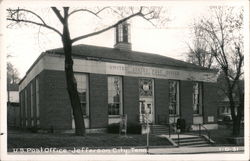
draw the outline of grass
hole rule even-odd
[[[61,148],[63,147],[68,149],[72,149],[75,147],[86,147],[91,148],[100,147],[104,148],[113,147],[125,147],[146,146],[146,135],[127,135],[127,137],[117,134],[109,134],[105,133],[99,134],[88,134],[84,137],[78,136],[73,135],[75,134],[46,134],[36,133],[23,132],[19,133],[9,133],[7,141],[8,141],[8,151],[11,151],[12,148],[42,148],[40,147],[47,148]],[[155,136],[150,136],[150,145],[153,146],[159,145],[163,146],[172,145],[166,138],[162,138]]]
[[[232,136],[232,128],[230,127],[223,127],[225,128],[221,128],[217,130],[212,130],[210,131],[210,135],[213,141],[214,140],[216,144],[217,145],[234,145],[229,141],[229,137],[230,139]],[[242,128],[240,132],[240,137],[244,137],[244,129]]]
[[[230,146],[234,146],[235,144],[231,143],[233,142],[228,139],[232,138],[232,126],[228,125],[221,125],[220,124],[219,129],[209,130],[210,136],[213,141],[215,141],[215,146],[225,146],[223,145]],[[185,133],[187,134],[192,134],[199,135],[199,131],[194,131],[190,132]],[[240,131],[240,137],[244,137],[244,128],[241,128]],[[207,134],[204,130],[200,133],[202,134],[205,135],[203,134],[207,135]]]

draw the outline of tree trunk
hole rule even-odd
[[[235,101],[233,97],[233,93],[232,89],[229,84],[228,93],[229,96],[227,97],[229,98],[231,114],[233,123],[232,136],[234,137],[238,137],[240,134],[241,119],[242,115],[242,111],[241,109],[243,108],[243,104],[241,104],[245,102],[244,101],[242,102],[241,96],[239,99],[239,105],[237,105],[237,115],[235,109],[236,106]]]
[[[79,136],[84,136],[85,134],[85,126],[83,117],[83,113],[81,107],[80,100],[78,94],[77,87],[77,83],[74,76],[73,68],[72,49],[72,45],[69,32],[68,23],[66,19],[65,22],[63,26],[63,34],[62,38],[63,46],[65,57],[65,72],[66,76],[67,90],[69,95],[75,123],[75,134]]]
[[[239,103],[237,107],[237,114],[236,119],[232,122],[234,122],[233,129],[233,136],[237,137],[240,136],[241,122],[242,117],[244,110],[244,96],[240,83],[239,79],[237,82],[237,86],[236,86],[238,90]]]
[[[240,134],[241,118],[241,116],[239,115],[237,115],[233,121],[233,134],[231,134],[235,137],[238,137]]]

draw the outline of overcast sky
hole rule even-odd
[[[149,23],[140,18],[131,19],[131,36],[132,50],[159,54],[178,59],[185,60],[185,55],[188,51],[187,44],[191,40],[190,27],[194,20],[207,14],[208,4],[204,2],[205,3],[182,3],[172,4],[167,6],[168,10],[166,16],[171,19],[165,27],[161,28],[156,28]],[[60,38],[53,31],[42,29],[39,35],[38,27],[17,26],[11,29],[7,29],[5,35],[8,55],[9,54],[13,56],[9,59],[20,72],[21,79],[32,64],[42,52],[52,48],[62,47]],[[96,27],[98,21],[92,16],[81,16],[77,15],[72,20],[72,35],[77,35],[80,33],[84,34],[90,32],[97,27],[102,27],[102,25]],[[78,42],[77,44],[88,44],[109,47],[113,47],[114,43],[114,31],[110,30],[97,36],[92,37]],[[56,22],[56,18],[48,12],[48,8],[32,8],[34,9],[42,14],[45,19],[52,23]],[[107,16],[110,20],[112,17]]]

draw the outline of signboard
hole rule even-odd
[[[208,116],[208,122],[214,122],[214,116]]]
[[[212,82],[216,82],[217,78],[216,73],[211,72],[193,71],[182,69],[183,70],[177,69],[159,68],[153,67],[149,67],[132,65],[122,64],[110,63],[106,63],[106,74],[110,74],[115,75],[113,74],[129,76],[142,77],[156,78],[167,79],[186,80],[197,81]]]

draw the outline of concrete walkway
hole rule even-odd
[[[147,149],[144,147],[118,148],[120,147],[114,148],[104,148],[106,149],[98,148],[94,148],[94,149],[84,147],[86,148],[73,148],[75,149],[62,148],[54,150],[44,149],[29,149],[29,151],[25,150],[19,150],[15,152],[9,152],[8,154],[56,154],[83,155],[124,155],[147,155]],[[219,153],[239,154],[244,152],[244,147],[242,146],[234,146],[236,147],[229,146],[211,147],[213,146],[209,147],[149,147],[148,154],[151,155],[166,155],[195,154]]]
[[[210,147],[186,147],[168,148],[159,148],[149,149],[149,153],[152,154],[196,154],[213,153],[242,153],[244,152],[244,148],[243,146],[227,147],[222,146],[218,147],[214,147],[212,146]]]

